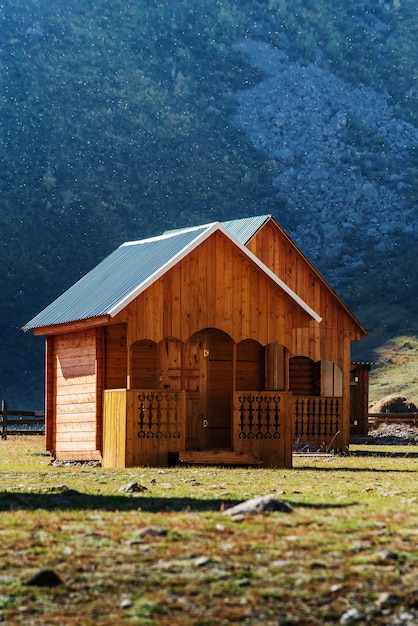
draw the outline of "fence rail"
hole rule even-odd
[[[45,429],[45,415],[44,411],[31,411],[13,410],[9,409],[8,404],[4,399],[1,404],[0,419],[0,430],[2,439],[7,439],[7,434],[33,434],[44,433]]]
[[[383,423],[391,423],[406,424],[411,425],[418,426],[418,412],[412,413],[368,413],[368,422],[369,426],[377,425]]]
[[[325,439],[335,437],[339,431],[341,426],[341,416],[342,398],[336,397],[302,397],[296,396],[294,403],[295,427],[295,438],[313,438],[317,437]]]

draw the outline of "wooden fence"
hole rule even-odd
[[[12,410],[8,408],[8,403],[3,400],[1,404],[0,419],[0,430],[2,439],[7,439],[7,434],[43,434],[45,431],[45,415],[44,411],[30,411]]]
[[[369,426],[377,425],[383,423],[390,423],[405,424],[409,425],[418,426],[418,413],[414,412],[415,413],[368,413],[368,422]]]

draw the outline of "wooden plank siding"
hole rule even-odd
[[[117,389],[113,390],[105,390],[104,394],[103,411],[103,454],[102,465],[106,468],[122,468],[126,467],[126,423],[127,391],[124,389]]]
[[[50,452],[53,458],[55,458],[55,420],[54,416],[55,396],[54,354],[54,345],[55,337],[51,335],[46,337],[45,360],[45,424],[46,446],[46,450]]]
[[[248,249],[256,255],[279,277],[317,312],[322,318],[321,324],[311,320],[308,324],[300,323],[300,312],[296,309],[293,349],[293,354],[306,356],[315,361],[326,359],[333,361],[342,369],[348,366],[344,358],[346,348],[341,346],[343,341],[360,340],[362,333],[358,324],[349,311],[310,263],[301,253],[286,234],[278,226],[274,221],[270,220],[255,235],[247,244]]]
[[[47,377],[53,381],[54,395],[55,399],[49,408],[49,419],[53,421],[54,455],[57,460],[69,460],[100,459],[101,419],[102,408],[101,403],[101,391],[98,395],[98,384],[102,384],[97,372],[103,369],[102,356],[98,351],[101,341],[99,329],[93,329],[55,336],[52,343],[52,356],[49,360],[48,367],[52,368]]]
[[[320,315],[323,319],[320,323],[311,320],[308,324],[303,323],[300,310],[294,309],[293,341],[289,342],[280,341],[284,346],[292,345],[291,356],[302,356],[310,358],[314,362],[330,360],[342,370],[343,389],[341,429],[334,441],[335,449],[347,449],[349,444],[350,402],[350,363],[351,341],[361,339],[364,333],[356,319],[315,269],[286,234],[271,218],[264,225],[247,244],[247,248],[251,251]]]
[[[105,327],[105,356],[104,379],[104,388],[109,389],[127,388],[127,366],[128,362],[127,337],[127,324],[116,324]]]
[[[304,413],[303,407],[312,407],[313,399],[329,396],[331,400],[338,396],[338,435],[332,434],[335,449],[345,449],[349,444],[350,386],[350,341],[360,339],[364,330],[315,269],[274,221],[268,219],[247,245],[248,249],[320,316],[323,321],[317,322],[249,256],[221,230],[216,230],[161,275],[114,317],[102,317],[73,323],[46,329],[46,446],[57,460],[103,459],[104,466],[121,468],[142,465],[166,465],[171,455],[187,450],[223,449],[261,458],[265,466],[291,467],[294,399],[300,395],[300,427],[310,434],[311,412]],[[325,410],[319,420],[325,434],[325,416]]]
[[[218,231],[202,243],[198,250],[191,253],[146,290],[128,305],[128,346],[146,338],[158,343],[165,337],[175,337],[186,343],[190,336],[205,328],[217,328],[225,332],[237,343],[244,339],[253,338],[263,345],[277,342],[292,348],[293,328],[293,317],[299,308],[288,295],[254,264],[231,242]],[[299,312],[300,322],[308,326],[311,318],[304,312]],[[115,322],[121,322],[125,316],[124,312],[115,318]]]

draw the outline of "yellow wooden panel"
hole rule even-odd
[[[103,413],[103,459],[102,463],[104,468],[124,468],[126,461],[126,390],[107,390],[104,392]]]

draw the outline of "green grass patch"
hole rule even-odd
[[[402,612],[418,619],[418,529],[418,459],[416,447],[353,446],[350,456],[296,458],[292,470],[224,468],[216,467],[133,468],[115,471],[82,466],[54,467],[43,453],[44,437],[11,437],[0,446],[0,470],[2,477],[0,543],[0,619],[9,624],[83,624],[188,625],[255,624],[336,624],[350,607],[358,610],[364,623],[387,624]],[[235,522],[223,510],[239,501],[271,493],[291,504],[292,512],[250,516]],[[45,568],[54,570],[63,582],[52,588],[26,585],[35,573]],[[120,493],[119,488],[134,480],[147,488],[144,492]],[[396,594],[396,602],[384,604],[382,594]],[[143,533],[146,527],[153,527],[155,532]]]

